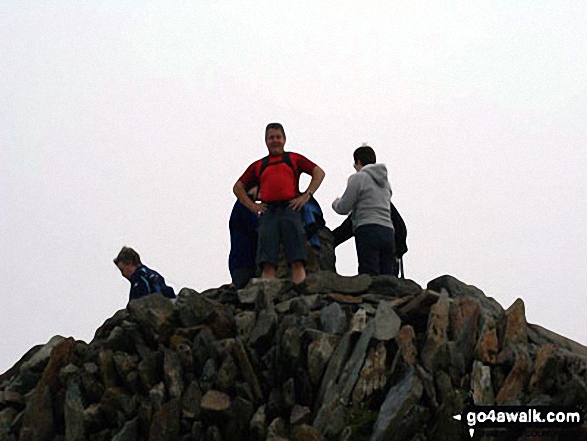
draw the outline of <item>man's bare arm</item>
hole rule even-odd
[[[257,203],[250,199],[244,186],[241,181],[237,181],[233,187],[233,192],[240,202],[251,211],[258,214],[263,213],[266,209],[266,204]]]
[[[318,166],[315,166],[312,172],[312,177],[309,185],[306,191],[299,196],[291,200],[289,205],[293,208],[298,211],[307,203],[320,186],[325,176],[325,172]]]

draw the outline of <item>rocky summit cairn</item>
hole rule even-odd
[[[425,290],[413,281],[387,276],[342,276],[325,271],[309,275],[303,290],[286,280],[255,280],[239,292],[227,285],[200,293],[184,287],[175,303],[156,294],[131,302],[128,309],[118,311],[101,326],[90,343],[56,336],[43,346],[32,348],[15,366],[0,376],[0,441],[107,440],[172,440],[237,441],[402,440],[410,441],[470,439],[468,428],[452,417],[470,405],[557,405],[584,406],[587,402],[587,348],[526,321],[523,301],[518,299],[506,310],[478,289],[446,275],[430,282]],[[501,434],[475,434],[476,439],[515,440],[534,439],[523,429],[512,429]],[[566,434],[566,439],[587,439],[584,426]]]

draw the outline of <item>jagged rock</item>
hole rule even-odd
[[[49,360],[52,350],[57,346],[62,343],[65,339],[64,337],[58,335],[51,338],[46,344],[42,346],[26,361],[20,366],[20,373],[30,370],[35,371],[40,371],[44,369]]]
[[[131,420],[125,423],[123,427],[112,439],[112,441],[137,441],[139,438],[139,421],[137,416]]]
[[[491,379],[491,371],[489,367],[484,365],[478,361],[473,362],[473,369],[471,377],[471,387],[473,395],[473,400],[475,405],[494,405],[495,401]]]
[[[235,323],[237,331],[237,335],[244,341],[248,340],[253,329],[255,325],[256,319],[256,313],[253,311],[243,311],[235,316]]]
[[[373,429],[372,441],[404,440],[408,439],[417,431],[417,426],[414,426],[411,416],[415,415],[414,409],[423,393],[423,385],[415,373],[414,368],[409,368],[403,379],[397,384],[390,389],[381,408],[376,422]]]
[[[375,347],[370,348],[352,395],[354,403],[359,403],[363,401],[365,397],[371,396],[374,391],[381,389],[386,385],[386,367],[385,363],[387,356],[387,351],[383,342],[379,342]]]
[[[366,326],[367,313],[365,308],[360,308],[354,315],[351,321],[351,332],[362,332]]]
[[[267,352],[271,346],[274,338],[277,326],[277,314],[273,312],[268,312],[264,310],[259,313],[257,321],[251,333],[248,343],[251,347],[255,348],[256,352],[260,354],[263,354]]]
[[[293,435],[293,441],[324,441],[324,436],[315,428],[307,424],[303,424],[294,426]]]
[[[528,340],[527,322],[525,316],[525,306],[523,301],[518,298],[510,307],[506,312],[507,321],[504,339],[504,346],[510,344],[514,345],[519,344],[526,344]]]
[[[273,420],[269,425],[267,431],[267,441],[280,441],[285,440],[286,432],[286,424],[282,417],[278,417]]]
[[[449,315],[450,306],[448,294],[445,290],[440,296],[437,302],[431,307],[428,322],[426,341],[422,350],[421,357],[423,366],[430,371],[433,371],[438,363],[439,352],[444,349],[448,339]]]
[[[392,302],[382,301],[377,308],[375,318],[375,325],[374,338],[383,341],[391,340],[397,336],[401,325],[401,320],[394,310]]]
[[[311,334],[313,337],[313,341],[308,346],[307,361],[309,377],[313,385],[318,385],[323,372],[340,339],[340,337],[316,331]]]
[[[381,294],[390,297],[398,297],[413,296],[419,294],[422,290],[421,286],[412,280],[386,275],[381,275],[372,277],[372,282],[369,288],[369,292],[375,294]]]
[[[481,290],[472,285],[468,285],[449,275],[445,275],[428,282],[427,289],[440,292],[444,289],[448,292],[450,298],[471,298],[475,300],[481,305],[483,317],[491,316],[496,323],[499,321],[504,314],[504,311],[500,304],[491,297],[487,297]]]
[[[479,304],[476,300],[469,298],[457,298],[451,306],[451,332],[452,338],[455,342],[455,348],[462,358],[465,370],[471,363],[474,353],[475,345],[477,341],[477,333],[480,310]],[[492,318],[488,316],[488,321]]]
[[[429,290],[424,290],[415,296],[398,310],[398,314],[403,323],[409,323],[417,331],[425,331],[427,328],[430,308],[438,301],[439,294]]]
[[[192,381],[184,393],[182,397],[182,417],[190,419],[197,419],[200,414],[200,406],[202,395],[197,381]]]
[[[329,293],[352,294],[358,295],[366,292],[369,288],[372,282],[371,276],[365,275],[361,275],[350,277],[342,276],[330,271],[322,271],[309,275],[306,279],[306,283],[308,292],[313,294],[320,293]]]
[[[252,365],[250,361],[245,348],[241,343],[240,339],[236,339],[234,350],[236,358],[242,373],[243,377],[249,386],[256,400],[260,400],[262,397],[262,393],[258,378]]]
[[[82,441],[85,439],[84,420],[84,409],[79,384],[79,380],[76,376],[72,376],[67,383],[65,403],[64,406],[65,430],[65,437],[66,441]]]
[[[223,441],[222,438],[220,430],[216,425],[208,427],[208,428],[206,432],[206,441]]]
[[[323,331],[329,334],[341,334],[345,332],[347,328],[347,320],[346,315],[342,309],[339,303],[334,302],[328,306],[323,308],[321,311],[320,317],[321,327]]]
[[[311,411],[309,407],[305,406],[296,405],[293,406],[290,416],[289,421],[290,425],[306,424],[310,423],[311,417]]]
[[[527,385],[530,379],[531,367],[531,362],[527,354],[521,351],[513,367],[507,377],[504,383],[496,397],[496,403],[500,405],[520,405],[523,396],[523,392]]]
[[[128,306],[130,317],[140,325],[145,331],[149,332],[150,337],[156,339],[161,330],[172,318],[174,311],[173,303],[167,298],[159,294],[152,294],[129,302]]]
[[[399,351],[405,364],[410,365],[414,365],[417,360],[417,355],[418,353],[416,343],[416,336],[413,327],[410,325],[404,325],[399,331],[397,341],[399,347]]]
[[[249,300],[228,285],[201,293],[183,288],[176,303],[152,295],[144,304],[135,302],[103,323],[90,344],[57,337],[58,344],[37,346],[26,353],[16,365],[0,376],[0,441],[32,440],[65,441],[85,438],[91,441],[157,439],[238,441],[246,440],[316,440],[393,439],[410,441],[470,439],[465,427],[451,418],[469,404],[502,404],[579,406],[587,402],[587,348],[535,325],[527,325],[520,299],[506,311],[477,289],[448,276],[433,280],[425,291],[412,282],[389,277],[343,277],[325,271],[309,276],[306,285],[294,288],[292,281],[253,282]],[[335,311],[341,327],[326,325],[325,311]],[[272,421],[269,435],[267,420]]]
[[[176,352],[166,349],[164,351],[164,377],[170,399],[179,398],[181,397],[183,390],[182,369],[179,356]]]
[[[231,402],[230,397],[226,394],[222,392],[214,390],[210,390],[202,397],[201,406],[202,411],[207,412],[211,414],[217,415],[227,411],[230,407]]]
[[[475,349],[475,357],[483,363],[492,365],[496,364],[499,346],[497,334],[494,322],[492,318],[488,317],[485,321]]]
[[[150,435],[149,439],[155,441],[175,441],[179,438],[180,428],[180,417],[181,413],[180,408],[180,404],[178,399],[173,399],[165,404],[154,414],[152,423],[150,429]]]
[[[263,440],[266,438],[267,428],[267,422],[265,410],[265,405],[261,405],[257,410],[253,416],[250,423],[250,428],[252,437],[257,440]]]

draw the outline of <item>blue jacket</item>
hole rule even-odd
[[[150,269],[144,265],[140,265],[130,277],[131,288],[129,297],[129,301],[137,299],[153,293],[159,292],[166,297],[172,299],[176,297],[173,288],[166,285],[163,277],[155,271]]]

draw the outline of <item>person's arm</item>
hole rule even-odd
[[[257,203],[250,198],[249,197],[245,188],[244,184],[239,180],[234,184],[233,188],[233,192],[240,202],[251,211],[258,214],[263,213],[266,209],[266,204],[262,203]]]
[[[348,181],[346,190],[341,198],[337,198],[332,204],[333,210],[338,214],[344,215],[348,215],[352,210],[358,199],[359,192],[360,186],[360,180],[359,173],[354,173],[356,174],[350,176]]]
[[[317,165],[313,169],[311,175],[312,177],[309,185],[305,192],[295,198],[291,200],[289,206],[298,211],[308,202],[320,186],[325,176],[325,172]]]

